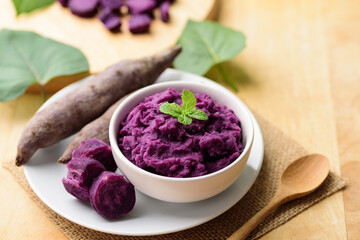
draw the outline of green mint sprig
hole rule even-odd
[[[161,105],[159,109],[163,113],[168,114],[178,119],[179,122],[185,125],[190,125],[192,122],[192,118],[194,118],[200,120],[208,120],[208,117],[206,113],[200,110],[195,108],[196,104],[196,99],[194,95],[191,91],[187,90],[183,90],[182,95],[182,107],[175,103],[171,103],[167,102]]]

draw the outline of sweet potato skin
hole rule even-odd
[[[18,145],[18,149],[15,164],[20,166],[27,162],[38,149],[50,146],[65,138],[70,136],[78,131],[84,126],[98,117],[110,107],[114,103],[122,97],[131,92],[146,85],[152,84],[161,73],[168,67],[170,67],[175,57],[182,51],[179,45],[155,55],[137,60],[128,60],[122,61],[110,67],[98,74],[91,80],[72,92],[66,95],[35,114],[33,118],[27,124],[21,136]]]
[[[73,151],[75,151],[83,141],[95,138],[100,140],[108,144],[110,143],[109,138],[108,126],[109,126],[111,118],[114,112],[119,105],[123,101],[124,97],[110,107],[103,115],[91,122],[86,125],[78,132],[74,138],[70,143],[63,154],[57,162],[66,164],[71,160]]]

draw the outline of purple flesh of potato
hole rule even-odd
[[[100,0],[100,5],[104,8],[108,8],[112,10],[118,10],[124,5],[123,0]]]
[[[99,19],[102,21],[106,28],[112,31],[120,31],[121,21],[120,17],[115,14],[112,9],[108,8],[106,8],[102,10],[101,11],[99,15]]]
[[[70,0],[58,0],[58,1],[63,7],[67,7],[68,5],[68,1]]]
[[[79,199],[84,200],[89,200],[89,189],[94,179],[102,172],[106,170],[103,165],[99,162],[93,159],[84,157],[75,158],[70,161],[67,165],[68,170],[67,177],[62,180],[64,186],[67,192]]]
[[[133,185],[121,175],[111,172],[105,171],[100,174],[93,182],[90,189],[90,202],[95,211],[102,216],[106,218],[112,218],[110,219],[118,218],[127,214],[132,210],[135,204],[135,190]]]
[[[97,7],[99,3],[99,0],[69,0],[68,6],[72,13],[80,17],[85,17],[85,18],[94,16],[97,12]]]
[[[159,9],[160,7],[160,12],[161,18],[163,22],[168,22],[169,20],[169,9],[171,4],[170,1],[163,1],[165,2],[161,3]]]
[[[151,13],[156,6],[157,4],[156,0],[128,0],[126,3],[127,8],[128,6],[129,13],[133,15],[147,13]]]
[[[172,3],[176,1],[174,0],[156,0],[157,4],[157,6],[160,6],[163,2],[167,2],[165,1]]]
[[[96,139],[90,139],[82,142],[76,150],[75,149],[72,155],[72,159],[80,158],[83,157],[92,158],[98,161],[105,167],[107,171],[115,171],[117,168],[117,166],[114,159],[112,154],[111,147],[106,143],[100,140]]]
[[[130,32],[135,33],[144,33],[149,31],[150,23],[151,23],[151,19],[148,15],[144,14],[140,14],[142,15],[136,15],[132,16],[129,20],[129,26]]]

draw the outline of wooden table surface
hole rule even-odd
[[[221,6],[218,21],[225,25],[243,31],[247,38],[246,49],[234,59],[224,65],[230,75],[235,78],[240,90],[237,95],[254,109],[300,143],[310,151],[324,154],[330,158],[332,171],[345,176],[349,183],[348,189],[337,193],[315,205],[265,236],[261,239],[360,239],[360,219],[359,194],[351,194],[355,188],[359,189],[359,181],[355,177],[359,177],[360,144],[360,2],[356,0],[319,0],[315,1],[303,0],[284,1],[280,0],[223,0]],[[0,168],[0,214],[0,239],[67,239],[50,221],[4,168]],[[0,142],[1,162],[12,160],[15,156],[17,141],[24,126],[41,104],[41,96],[33,94],[26,94],[16,100],[0,104]],[[25,22],[34,21],[37,16],[24,17],[15,23],[12,21],[14,12],[9,0],[0,0],[0,28],[41,28],[46,31],[46,22],[41,26],[30,26]],[[163,40],[153,48],[138,51],[124,47],[122,53],[117,53],[118,57],[139,56],[164,48],[172,41]],[[105,67],[97,51],[83,49],[94,71]],[[49,35],[60,40],[71,43],[73,41],[54,30],[49,29]],[[111,48],[104,45],[106,57],[102,58],[112,62]],[[211,71],[208,76],[215,79],[219,77],[217,71]],[[36,14],[45,14],[55,11],[52,7]],[[76,36],[74,42],[76,43],[80,36]]]

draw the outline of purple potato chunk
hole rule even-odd
[[[99,0],[69,0],[68,6],[72,13],[77,16],[86,18],[94,16],[97,12],[97,7],[99,3]]]
[[[84,140],[86,141],[81,142],[80,146],[72,153],[72,159],[76,158],[85,157],[92,158],[98,161],[105,167],[107,171],[115,171],[117,168],[117,166],[114,159],[112,154],[111,147],[106,143],[100,140],[93,138],[95,139]]]
[[[168,22],[169,20],[169,9],[171,4],[170,1],[165,1],[161,3],[159,9],[160,7],[160,11],[161,19],[163,22]]]
[[[129,213],[133,208],[135,204],[136,199],[134,186],[123,176],[109,171],[105,171],[100,174],[94,181],[90,189],[90,202],[95,211],[100,215],[106,218],[114,219],[125,215]]]
[[[63,7],[67,7],[68,5],[69,0],[57,0]]]
[[[102,172],[106,170],[104,166],[99,162],[93,159],[84,157],[78,158],[73,158],[67,165],[68,170],[67,177],[62,180],[64,186],[67,192],[79,199],[84,200],[89,200],[89,189],[94,179]]]
[[[160,6],[163,2],[167,2],[165,1],[172,3],[176,1],[174,0],[156,0],[157,4],[157,6]]]
[[[124,5],[123,0],[100,0],[100,4],[103,8],[107,8],[113,10],[118,10]]]
[[[130,14],[134,15],[138,14],[151,13],[156,6],[157,4],[156,0],[128,0],[126,3],[126,5]]]
[[[99,15],[99,19],[102,21],[106,28],[110,30],[115,32],[120,30],[121,22],[121,21],[120,17],[115,14],[112,9],[108,8],[102,9]]]
[[[140,14],[142,15],[136,15],[132,16],[129,20],[129,26],[130,32],[135,33],[144,33],[149,31],[149,28],[152,20],[151,19],[148,15],[144,14]]]

